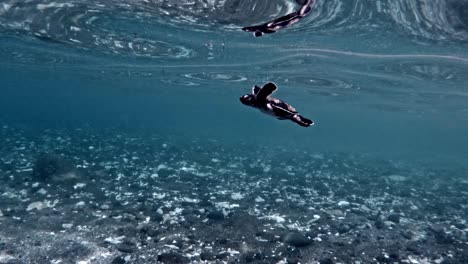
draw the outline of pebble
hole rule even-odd
[[[297,247],[304,247],[309,245],[313,242],[312,241],[303,235],[297,232],[291,232],[287,234],[286,235],[283,241],[288,244]]]
[[[263,198],[259,197],[258,196],[255,200],[256,202],[261,203],[261,202],[265,202],[265,200]]]
[[[41,189],[36,192],[43,195],[44,195],[48,192],[44,189],[42,187]]]
[[[203,262],[204,261],[211,261],[215,259],[216,257],[213,253],[208,251],[205,251],[200,254],[200,257]]]
[[[349,232],[351,229],[351,228],[348,224],[342,224],[338,227],[338,231],[341,235],[342,234]]]
[[[383,221],[379,220],[377,220],[376,222],[375,220],[375,224],[374,222],[376,228],[379,229],[381,229],[385,227],[385,225]]]
[[[0,217],[3,217],[4,216],[2,211],[0,209]]]
[[[348,206],[351,204],[347,201],[340,201],[339,203],[338,201],[338,206]]]
[[[404,176],[398,175],[391,175],[387,177],[389,178],[389,179],[396,182],[402,182],[407,180],[408,179]]]
[[[395,223],[400,223],[400,216],[397,214],[392,214],[388,216],[387,219],[392,222]]]
[[[122,243],[122,239],[126,238],[124,237],[126,236],[122,236],[120,237],[110,237],[105,239],[104,242],[115,245],[118,244]]]
[[[288,264],[296,264],[300,263],[299,259],[296,257],[288,257],[286,261],[287,261]]]
[[[27,207],[26,211],[30,211],[35,209],[37,210],[41,210],[48,207],[44,202],[34,202],[30,204]]]
[[[330,258],[323,258],[318,262],[321,264],[332,264],[335,262]]]
[[[134,243],[130,241],[123,241],[122,243],[117,245],[117,249],[122,252],[125,253],[132,253],[134,252],[136,248]]]
[[[231,195],[231,199],[236,200],[240,200],[244,198],[244,196],[240,193],[234,193]]]
[[[75,206],[77,207],[81,207],[86,205],[87,204],[83,201],[78,202]]]
[[[340,217],[344,216],[344,214],[342,210],[337,209],[334,209],[330,210],[326,210],[326,214],[327,213],[330,215],[332,215],[336,217]]]
[[[69,223],[64,223],[66,224],[62,224],[62,228],[67,229],[69,229],[73,227],[73,224]]]
[[[173,252],[169,252],[167,253],[163,253],[159,255],[158,254],[157,261],[165,263],[189,263],[189,260],[185,257],[177,253]]]
[[[224,214],[220,211],[213,211],[208,213],[207,218],[213,220],[224,220]]]
[[[120,256],[115,257],[112,261],[111,264],[124,264],[126,263],[125,259]]]

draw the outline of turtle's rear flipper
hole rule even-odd
[[[290,119],[294,122],[300,125],[301,126],[306,127],[310,127],[308,126],[314,125],[314,123],[313,121],[302,116],[298,114],[296,114]]]

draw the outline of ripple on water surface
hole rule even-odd
[[[107,0],[90,1],[79,0],[71,1],[60,0],[51,2],[44,0],[29,2],[6,0],[0,6],[0,31],[33,36],[46,41],[68,44],[79,48],[114,54],[141,57],[188,58],[195,55],[188,41],[184,44],[172,37],[169,27],[161,27],[161,23],[193,32],[200,31],[238,31],[241,26],[264,22],[293,11],[299,7],[294,1],[280,0],[273,1],[237,0],[209,1],[171,0],[162,1],[128,0],[111,1]],[[309,33],[314,35],[325,34],[350,33],[356,35],[377,35],[394,33],[415,37],[415,41],[468,41],[468,22],[466,14],[468,2],[451,0],[445,1],[419,0],[415,1],[397,0],[379,0],[372,3],[362,0],[345,1],[341,0],[317,1],[314,7],[314,11],[301,22],[287,30],[282,34]]]

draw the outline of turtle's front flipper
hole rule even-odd
[[[258,93],[261,89],[262,88],[256,85],[255,84],[252,88],[252,93],[253,95],[257,95]]]
[[[274,83],[270,82],[266,84],[265,84],[256,95],[256,99],[260,101],[262,101],[266,100],[268,96],[269,96],[279,88]]]
[[[300,125],[301,126],[306,127],[310,127],[308,126],[314,125],[314,123],[313,121],[302,116],[298,114],[296,114],[290,119],[294,122]]]

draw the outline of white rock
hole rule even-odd
[[[3,217],[4,216],[2,211],[0,209],[0,217]]]
[[[348,206],[351,204],[349,202],[345,201],[340,201],[339,203],[338,201],[338,206]]]
[[[110,208],[110,206],[106,204],[105,204],[101,206],[100,209],[105,210],[109,210]]]
[[[29,211],[36,209],[37,210],[41,210],[48,207],[44,202],[34,202],[30,204],[29,204],[26,210]]]
[[[259,218],[262,219],[264,218],[275,221],[278,223],[282,223],[286,221],[286,219],[278,214],[272,214],[274,215],[269,215],[262,217]]]
[[[307,222],[307,224],[311,224],[317,221],[321,218],[320,215],[313,215],[313,219],[312,219]]]
[[[8,263],[13,260],[15,260],[15,257],[12,256],[8,254],[2,252],[1,254],[0,252],[0,263]]]
[[[184,197],[182,200],[185,202],[190,203],[198,203],[198,200],[189,198],[188,197]]]
[[[73,224],[69,223],[64,223],[63,225],[62,223],[62,228],[67,229],[69,229],[73,227]]]
[[[399,175],[391,175],[387,177],[389,178],[389,179],[393,181],[400,182],[406,181],[407,179],[407,177]]]
[[[125,237],[126,236],[121,236],[119,237],[110,237],[105,239],[104,242],[111,244],[115,244],[114,245],[122,243],[122,241]]]
[[[244,196],[240,193],[233,193],[231,196],[232,199],[235,200],[240,200],[244,198]]]
[[[86,186],[86,184],[84,183],[78,183],[73,186],[73,187],[76,191],[76,189],[80,189]]]
[[[258,197],[254,200],[259,203],[261,202],[265,202],[265,200],[263,198],[259,197]]]
[[[44,195],[48,192],[44,189],[42,187],[41,189],[36,192],[43,195]]]
[[[78,202],[75,206],[79,207],[84,206],[87,204],[83,201],[79,201],[81,202]]]
[[[158,171],[162,169],[167,169],[167,166],[163,164],[160,164],[157,168],[156,170]]]

